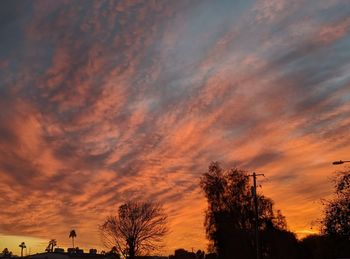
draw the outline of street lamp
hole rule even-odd
[[[339,161],[335,161],[331,164],[336,165],[338,165],[346,163],[349,163],[350,161],[350,160],[344,160],[346,161],[340,160]]]

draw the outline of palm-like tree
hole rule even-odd
[[[21,257],[23,257],[23,249],[26,248],[25,242],[20,242],[22,243],[18,246],[21,248]]]
[[[47,252],[52,252],[54,251],[54,247],[57,246],[57,241],[55,239],[51,239],[49,242],[48,247],[46,249]]]
[[[74,249],[74,238],[77,237],[76,231],[74,229],[70,231],[69,238],[72,238],[72,243]]]
[[[5,256],[9,256],[11,252],[9,252],[8,248],[4,248],[3,252],[2,250],[2,255]]]

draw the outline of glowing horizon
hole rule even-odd
[[[349,160],[350,96],[350,7],[346,0],[289,0],[207,1],[64,1],[13,1],[0,2],[0,207],[0,234],[3,238],[0,247],[17,249],[14,239],[20,237],[27,238],[39,251],[52,237],[65,247],[69,246],[68,232],[74,228],[77,232],[77,246],[102,249],[98,228],[108,214],[115,212],[119,204],[129,199],[157,200],[163,204],[169,216],[170,233],[163,254],[170,254],[177,248],[206,250],[207,242],[203,225],[206,203],[199,187],[199,178],[211,161],[218,161],[226,168],[235,166],[248,171],[257,171],[265,174],[260,191],[274,200],[276,206],[287,218],[289,228],[301,237],[317,230],[311,228],[322,212],[320,200],[332,195],[332,183],[329,178],[335,170],[342,170],[344,165],[332,166],[334,160]]]

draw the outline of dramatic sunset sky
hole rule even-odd
[[[274,200],[276,205],[287,217],[289,228],[300,236],[317,231],[310,228],[321,215],[320,199],[329,197],[332,192],[331,174],[346,167],[330,165],[333,160],[350,159],[350,7],[349,0],[307,0],[133,1],[26,1],[2,0],[0,4],[0,250],[7,246],[18,255],[20,242],[24,240],[32,253],[43,250],[49,239],[55,238],[62,247],[70,246],[69,231],[74,228],[77,232],[76,244],[83,248],[102,248],[98,228],[106,216],[115,211],[121,202],[131,199],[155,200],[163,203],[169,218],[170,231],[163,254],[167,254],[180,247],[187,249],[206,249],[207,243],[203,225],[206,203],[199,187],[199,178],[213,160],[221,162],[224,167],[235,167],[266,174],[258,181],[263,186],[259,190]]]

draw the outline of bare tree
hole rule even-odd
[[[131,259],[133,259],[136,255],[145,254],[160,249],[162,246],[162,239],[168,233],[167,222],[167,217],[163,210],[162,206],[157,203],[147,202],[127,202],[119,207],[118,214],[107,217],[103,225],[100,226],[102,238],[105,245],[110,248],[115,247],[118,252]]]

